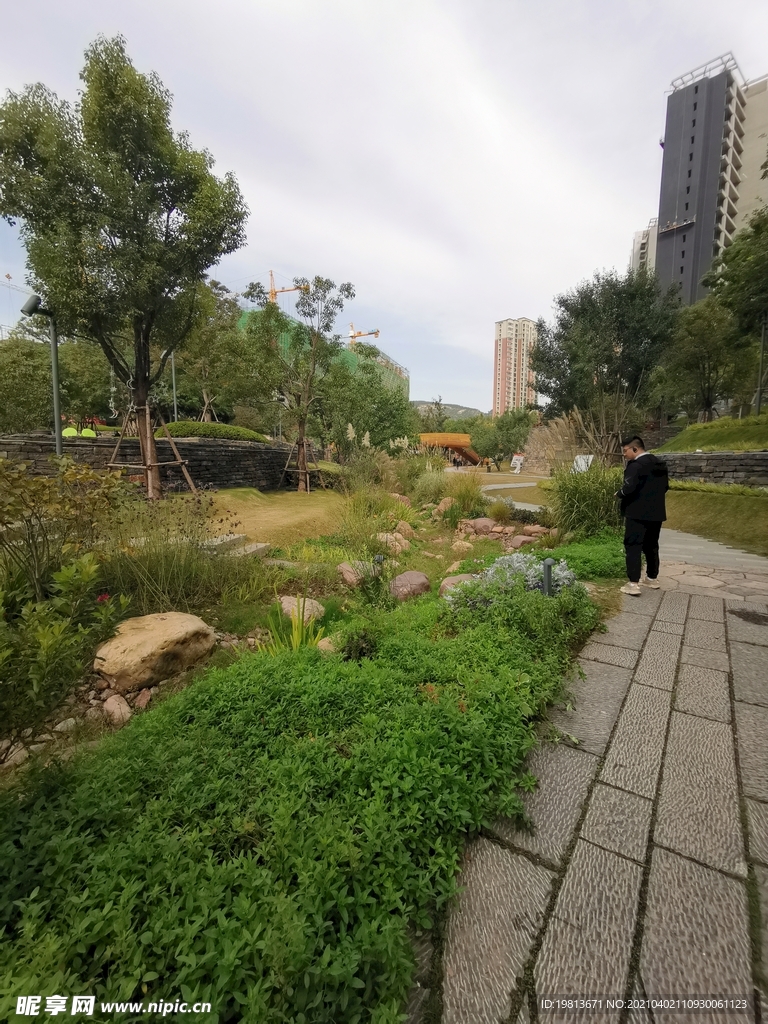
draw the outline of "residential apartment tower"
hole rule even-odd
[[[530,353],[537,340],[536,325],[534,321],[524,318],[503,320],[495,323],[495,360],[493,406],[493,415],[500,415],[509,409],[522,408],[536,403],[535,380],[533,372],[530,368]]]

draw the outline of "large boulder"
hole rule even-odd
[[[396,524],[396,534],[399,534],[407,539],[411,539],[415,536],[415,532],[412,526],[403,519]]]
[[[284,614],[290,616],[294,614],[298,615],[299,606],[303,603],[303,618],[306,625],[311,619],[319,620],[324,615],[325,611],[324,607],[318,602],[309,598],[304,599],[292,596],[284,596],[280,598],[280,603]]]
[[[497,524],[495,520],[487,517],[483,517],[468,521],[476,535],[487,535],[491,533],[493,529]]]
[[[389,495],[401,503],[411,508],[411,500],[406,496],[392,491]]]
[[[458,584],[475,579],[475,577],[471,574],[466,573],[450,576],[445,578],[440,585],[439,596],[442,597],[449,590]]]
[[[393,579],[390,584],[390,592],[398,600],[402,601],[412,597],[418,596],[430,590],[430,582],[428,576],[424,573],[412,570],[400,574]]]
[[[451,496],[447,496],[442,499],[435,508],[435,514],[441,514],[449,510],[455,503],[455,498]]]
[[[381,543],[385,545],[392,554],[397,555],[410,548],[410,543],[401,533],[378,533],[375,538]]]
[[[535,543],[537,539],[536,537],[521,535],[513,537],[508,545],[514,549],[518,549],[527,544]]]
[[[537,524],[525,525],[522,531],[523,535],[534,537],[542,536],[549,534],[549,530],[546,528]]]
[[[97,650],[93,670],[105,678],[114,694],[133,693],[194,665],[208,654],[216,643],[213,629],[197,616],[178,612],[169,612],[126,619],[119,627],[115,635]]]

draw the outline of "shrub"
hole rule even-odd
[[[92,547],[104,520],[118,504],[126,490],[118,474],[95,471],[68,458],[54,459],[55,471],[54,476],[39,476],[31,473],[29,464],[0,459],[0,557],[7,570],[14,568],[21,573],[37,601],[45,600],[54,573],[72,553]]]
[[[485,514],[487,501],[482,490],[479,473],[455,473],[448,482],[448,494],[455,498],[455,505],[462,513],[465,518],[475,517]]]
[[[509,524],[512,520],[512,511],[507,503],[502,499],[496,499],[491,502],[487,511],[488,516],[493,519],[498,523],[504,525]]]
[[[379,487],[388,492],[394,491],[398,485],[398,479],[393,467],[394,460],[386,453],[375,449],[361,447],[354,451],[343,467],[339,467],[344,489],[348,494],[367,487]]]
[[[427,926],[456,893],[456,879],[465,838],[499,815],[520,811],[521,760],[534,741],[534,719],[558,687],[572,647],[589,627],[589,605],[569,591],[550,599],[520,590],[493,616],[469,618],[463,627],[457,615],[431,598],[350,624],[362,661],[346,661],[305,649],[276,656],[245,655],[227,670],[216,670],[110,737],[93,753],[25,780],[0,797],[3,842],[0,860],[0,966],[13,973],[13,991],[35,991],[35,979],[47,978],[55,991],[88,991],[99,1000],[151,1000],[170,990],[214,1004],[219,1020],[327,1024],[367,1020],[395,1024],[414,970],[408,929]]]
[[[438,503],[446,494],[448,481],[442,468],[438,469],[432,468],[424,471],[415,482],[412,489],[412,495],[414,503],[419,506],[429,503]]]
[[[223,423],[182,420],[168,423],[167,427],[170,434],[176,438],[192,438],[197,437],[249,441],[268,442],[267,438],[263,435],[247,428]],[[159,428],[155,433],[155,438],[162,439],[166,436],[163,429]]]
[[[445,598],[453,609],[466,608],[476,610],[488,609],[502,597],[522,585],[526,591],[543,591],[543,561],[532,554],[518,552],[498,558],[481,572],[475,580],[464,582],[451,589]],[[558,594],[564,589],[575,585],[576,577],[564,560],[560,560],[552,568],[552,582],[553,594]]]
[[[37,602],[30,587],[24,583],[0,592],[0,734],[15,741],[26,730],[31,729],[33,734],[83,673],[97,645],[111,634],[128,603],[125,598],[113,599],[107,595],[97,596],[101,581],[99,564],[92,554],[86,554],[53,573],[49,599]]]
[[[413,497],[414,488],[418,479],[426,472],[431,471],[442,472],[445,466],[445,461],[443,457],[434,453],[419,452],[407,454],[393,460],[393,468],[397,479],[399,492]]]
[[[553,476],[551,494],[551,510],[558,530],[584,536],[590,536],[602,533],[607,529],[619,530],[621,523],[618,501],[614,493],[621,487],[623,476],[621,468],[605,468],[596,462],[587,471],[578,473],[565,469],[558,470]]]

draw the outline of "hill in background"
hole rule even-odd
[[[449,419],[460,419],[483,415],[482,411],[474,408],[466,407],[454,404],[443,403],[443,408]],[[433,402],[416,401],[412,399],[411,404],[422,416],[431,406]]]

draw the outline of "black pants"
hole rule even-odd
[[[659,536],[662,525],[661,521],[642,520],[626,518],[625,523],[624,543],[626,556],[626,569],[629,582],[639,583],[641,572],[641,553],[646,556],[646,571],[649,578],[654,579],[658,576],[659,568]]]

